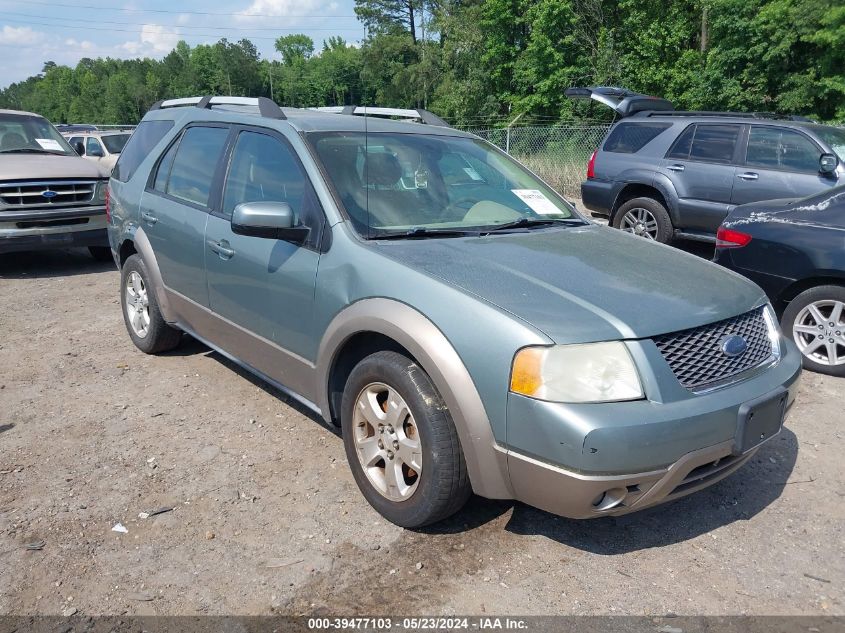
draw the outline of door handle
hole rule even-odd
[[[682,172],[686,169],[684,165],[676,164],[673,165],[669,165],[666,169],[676,172]]]
[[[158,221],[156,216],[148,212],[145,211],[141,213],[142,219],[146,222],[151,225],[155,224]]]
[[[207,243],[210,249],[214,252],[219,255],[221,259],[229,259],[235,254],[235,250],[228,247],[228,242],[223,241],[217,242],[208,239]]]
[[[738,178],[749,181],[753,180],[757,180],[759,177],[757,173],[751,172],[747,172],[736,175]]]

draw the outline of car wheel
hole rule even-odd
[[[121,303],[125,325],[134,344],[143,352],[153,354],[169,350],[177,346],[181,339],[181,331],[167,324],[161,314],[150,281],[150,277],[144,262],[139,255],[135,254],[127,259],[122,268],[121,275]]]
[[[789,303],[781,319],[783,331],[790,334],[803,355],[803,366],[810,370],[834,376],[845,377],[845,287],[832,285],[816,286],[803,292]]]
[[[102,262],[108,262],[113,261],[112,253],[110,247],[96,246],[89,246],[88,249],[91,256],[96,260]]]
[[[659,202],[651,198],[643,197],[630,200],[621,205],[613,217],[612,225],[616,228],[645,238],[663,243],[669,243],[672,238],[674,231],[670,217],[665,207]]]
[[[447,407],[428,376],[417,363],[396,352],[382,351],[367,357],[353,369],[346,383],[342,400],[341,421],[344,444],[348,461],[357,485],[368,502],[386,519],[404,528],[416,528],[442,520],[459,510],[469,498],[471,491],[466,466],[457,433]]]

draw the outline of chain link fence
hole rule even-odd
[[[580,197],[580,183],[585,177],[587,163],[591,154],[599,145],[609,129],[609,125],[576,125],[537,126],[521,126],[509,128],[478,128],[466,130],[492,143],[508,153],[530,168],[563,195],[573,197]]]

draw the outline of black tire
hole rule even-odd
[[[96,260],[100,262],[112,262],[114,261],[110,247],[98,246],[89,246],[88,249],[91,256]]]
[[[831,317],[832,302],[845,302],[845,287],[836,285],[823,285],[811,288],[801,293],[790,302],[783,313],[781,323],[785,335],[798,344],[800,350],[813,340],[811,334],[795,332],[796,320],[800,316],[805,325],[819,326],[811,314],[804,313],[805,308],[817,302],[831,302],[830,307],[822,305],[820,309],[822,316]],[[826,343],[832,340],[837,347],[837,358],[841,360],[836,366],[817,361],[802,351],[802,359],[803,367],[814,372],[845,378],[845,310],[842,315],[834,325],[830,326],[831,321],[824,319],[823,327],[815,337],[822,336],[822,342],[827,337]],[[825,343],[819,353],[829,358]]]
[[[412,360],[394,351],[382,351],[367,357],[354,367],[346,383],[342,399],[341,424],[347,459],[358,487],[369,503],[388,521],[405,528],[417,528],[437,522],[457,512],[471,496],[471,488],[459,439],[452,419],[439,393],[424,370]],[[406,500],[395,501],[384,496],[371,482],[362,465],[356,448],[354,411],[359,395],[372,383],[380,383],[394,389],[406,403],[418,431],[422,463],[415,489]]]
[[[161,315],[146,266],[142,258],[136,254],[132,254],[125,262],[121,270],[120,301],[125,324],[131,339],[138,349],[148,354],[154,354],[170,350],[176,347],[181,340],[182,332],[166,323]],[[146,290],[148,305],[149,323],[144,337],[137,334],[130,323],[127,302],[127,288],[128,280],[134,271],[140,276]]]
[[[649,213],[655,220],[657,227],[657,231],[654,240],[666,244],[670,243],[674,234],[674,228],[667,210],[660,202],[654,199],[646,197],[640,197],[629,200],[622,204],[613,216],[612,225],[615,228],[625,230],[633,233],[633,231],[627,228],[623,228],[623,221],[628,213],[638,209],[642,209]]]

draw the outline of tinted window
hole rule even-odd
[[[229,132],[228,128],[192,127],[186,130],[179,143],[171,169],[166,191],[169,195],[207,207],[215,170]]]
[[[603,148],[606,151],[622,153],[636,153],[672,124],[666,123],[620,123],[611,132]]]
[[[289,204],[299,222],[312,228],[312,238],[316,237],[323,218],[322,210],[309,180],[291,148],[277,139],[264,134],[246,131],[240,133],[233,152],[226,181],[222,212],[230,218],[237,205],[246,202],[284,202]]]
[[[142,162],[174,125],[174,121],[162,120],[160,121],[142,121],[135,130],[121,153],[118,161],[111,175],[118,180],[125,182],[131,178]]]
[[[130,134],[112,134],[101,137],[102,142],[105,146],[110,154],[119,154],[129,139]]]
[[[68,141],[71,146],[75,151],[76,149],[76,143],[82,143],[83,141],[82,137],[77,136],[75,137],[71,137]],[[84,153],[84,143],[82,149],[83,155]]]
[[[166,192],[167,185],[174,157],[178,148],[178,141],[173,143],[166,153],[162,158],[159,163],[156,174],[153,187],[156,190],[162,192]]]
[[[789,129],[758,126],[751,126],[745,164],[756,166],[797,171],[817,172],[819,168],[819,158],[821,153],[814,143],[802,134]]]
[[[669,152],[667,154],[667,158],[680,159],[688,159],[696,126],[694,125],[689,125],[676,140]]]
[[[690,159],[712,162],[728,163],[732,161],[737,140],[741,129],[739,125],[721,125],[697,124],[695,130],[689,155]]]

